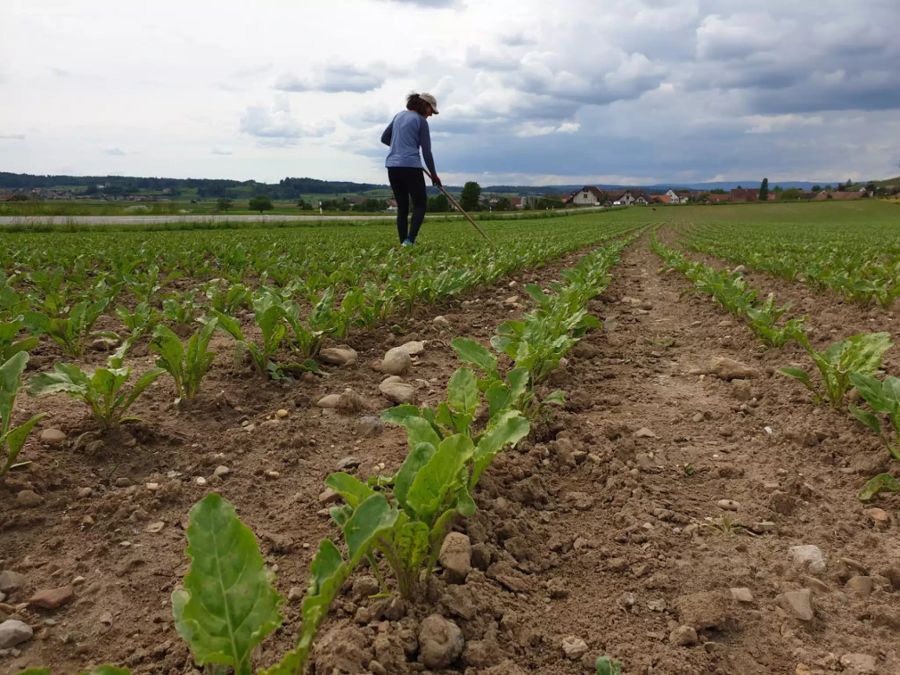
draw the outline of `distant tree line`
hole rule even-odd
[[[21,190],[36,188],[52,188],[62,186],[77,188],[83,187],[86,194],[124,195],[145,192],[154,192],[177,196],[187,190],[196,190],[200,199],[234,199],[251,195],[264,194],[275,200],[297,200],[305,193],[330,194],[361,192],[385,187],[383,185],[363,183],[327,181],[310,178],[285,178],[274,185],[255,181],[240,181],[221,179],[187,179],[144,177],[104,176],[38,175],[0,172],[0,189]]]

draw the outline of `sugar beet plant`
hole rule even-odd
[[[870,409],[866,410],[851,404],[849,410],[853,416],[877,434],[893,458],[900,461],[900,378],[888,375],[882,381],[870,375],[855,373],[850,375],[851,382]],[[885,472],[875,476],[864,485],[859,496],[861,500],[867,501],[880,492],[900,492],[900,481],[890,473]],[[887,425],[883,426],[880,416],[887,419]]]
[[[108,359],[106,367],[100,367],[92,371],[85,371],[76,365],[67,363],[56,364],[52,371],[35,375],[28,381],[27,390],[30,395],[41,396],[57,393],[64,393],[88,405],[94,419],[103,431],[125,422],[137,420],[126,415],[134,401],[166,370],[154,367],[143,374],[129,387],[128,383],[132,374],[132,368],[122,365],[130,343],[126,342]]]
[[[779,369],[780,373],[797,379],[812,392],[813,398],[816,403],[826,402],[835,409],[841,409],[846,395],[851,387],[851,375],[855,373],[865,375],[872,375],[880,368],[884,354],[893,345],[887,332],[856,334],[832,344],[822,352],[815,350],[808,339],[801,340],[801,344],[810,356],[820,376],[820,387],[816,385],[807,371],[799,368],[788,367]]]
[[[175,384],[176,402],[193,400],[199,391],[202,380],[209,370],[216,355],[208,350],[208,346],[219,321],[214,318],[207,321],[191,335],[185,344],[171,329],[161,324],[156,327],[148,349],[160,355],[156,364],[170,374]]]
[[[0,465],[0,477],[6,475],[15,464],[18,456],[29,434],[35,425],[47,415],[41,414],[35,415],[21,425],[13,426],[12,420],[15,401],[21,385],[22,374],[26,366],[29,357],[26,352],[20,351],[11,357],[0,366],[0,451],[3,461]]]

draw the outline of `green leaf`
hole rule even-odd
[[[25,352],[19,352],[7,360],[0,368],[0,434],[6,431],[11,420],[14,403],[21,384],[21,376],[29,359],[29,355]]]
[[[566,400],[564,392],[560,390],[555,390],[547,395],[541,402],[548,405],[554,405],[561,406],[565,405]]]
[[[394,496],[403,509],[408,509],[407,496],[410,487],[421,468],[425,466],[435,453],[439,442],[419,442],[411,449],[394,478]]]
[[[472,441],[466,435],[458,434],[444,439],[428,463],[419,470],[410,486],[406,501],[409,507],[416,515],[418,519],[430,524],[445,504],[448,493],[461,485],[460,473],[474,452]]]
[[[466,368],[460,368],[452,375],[448,385],[447,403],[450,409],[454,413],[453,426],[458,433],[468,433],[468,428],[476,414],[480,401],[477,379],[473,371]]]
[[[120,668],[108,665],[103,665],[90,671],[86,671],[81,675],[130,675],[131,671],[126,668]]]
[[[28,435],[36,424],[48,415],[41,413],[34,416],[26,422],[9,430],[5,435],[0,436],[0,451],[6,444],[6,451],[7,457],[6,461],[0,468],[0,476],[5,475],[14,465]]]
[[[191,561],[190,569],[184,580],[184,590],[177,590],[172,594],[173,612],[178,632],[190,646],[197,665],[220,664],[234,667],[236,675],[250,674],[252,650],[283,621],[278,610],[282,599],[271,585],[255,538],[251,530],[238,519],[233,506],[216,493],[210,493],[191,509],[187,535],[189,544],[186,552]]]
[[[28,381],[26,389],[29,395],[40,396],[57,393],[69,393],[83,396],[89,386],[89,376],[74,365],[63,363],[54,365],[54,370],[48,373],[41,373],[34,376]]]
[[[798,379],[804,384],[809,387],[811,387],[811,380],[808,373],[802,369],[789,367],[786,367],[778,369],[779,373]]]
[[[622,671],[622,663],[607,656],[599,656],[595,663],[595,669],[596,675],[621,675]]]
[[[375,493],[370,487],[353,476],[345,472],[336,472],[329,475],[325,480],[325,484],[339,494],[348,505],[355,509],[366,499]]]
[[[474,457],[472,475],[469,481],[469,490],[474,490],[483,472],[499,452],[508,445],[515,445],[518,441],[527,436],[530,430],[530,423],[517,411],[508,411],[492,422],[487,432],[483,435],[474,451]]]
[[[419,569],[428,556],[430,550],[429,543],[429,527],[421,521],[409,521],[395,528],[393,535],[393,547],[408,569]]]
[[[374,493],[360,504],[354,511],[352,516],[344,526],[343,531],[351,560],[358,560],[367,552],[374,534],[390,529],[398,517],[398,512],[389,505],[384,494],[380,493]]]
[[[451,346],[458,356],[463,362],[470,363],[477,366],[487,373],[496,376],[497,372],[497,362],[495,357],[488,349],[478,342],[472,339],[463,337],[458,337],[451,342]]]
[[[219,311],[213,309],[212,313],[218,321],[218,325],[228,333],[236,340],[240,342],[244,342],[245,338],[243,334],[238,320]]]
[[[504,382],[498,380],[492,383],[485,391],[485,398],[488,404],[488,416],[492,418],[513,404],[512,403],[510,389]]]
[[[52,675],[50,668],[36,667],[18,671],[18,675]]]
[[[900,481],[892,475],[888,473],[880,473],[865,483],[858,496],[861,501],[869,501],[880,492],[900,492]]]
[[[848,407],[849,412],[859,421],[871,430],[880,435],[881,433],[881,425],[876,415],[868,411],[862,409],[852,404],[851,403]]]

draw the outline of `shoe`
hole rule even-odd
[[[401,246],[406,247],[412,246],[414,244],[413,240],[407,239],[402,242]]]

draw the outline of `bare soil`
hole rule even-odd
[[[367,570],[357,572],[320,633],[314,673],[440,672],[494,675],[592,673],[595,657],[606,653],[623,661],[625,673],[751,673],[900,672],[900,494],[861,505],[855,494],[868,477],[890,465],[876,438],[847,415],[813,405],[800,385],[775,373],[776,368],[803,357],[796,350],[764,350],[749,331],[705,298],[696,297],[683,277],[664,270],[642,240],[625,253],[608,290],[591,305],[606,327],[583,338],[551,383],[566,392],[567,405],[517,449],[498,458],[480,484],[477,515],[458,526],[474,544],[473,568],[463,584],[452,584],[438,571],[419,604],[367,598]],[[458,334],[486,340],[501,321],[521,311],[511,299],[526,281],[548,282],[559,270],[553,265],[439,307],[424,308],[395,332],[385,328],[348,338],[360,355],[357,364],[282,385],[264,382],[230,364],[230,341],[217,337],[220,356],[195,405],[176,409],[163,377],[136,410],[144,422],[98,437],[82,409],[63,397],[18,401],[21,416],[45,409],[53,415],[43,425],[64,430],[68,440],[51,447],[33,436],[22,455],[33,463],[0,483],[0,569],[22,573],[25,581],[0,602],[0,620],[17,617],[35,628],[34,638],[0,654],[0,672],[42,664],[67,673],[106,662],[129,666],[137,673],[195,673],[189,650],[174,631],[169,597],[186,570],[184,527],[190,506],[213,488],[229,499],[256,534],[285,598],[286,625],[264,643],[259,664],[270,665],[292,645],[309,562],[321,537],[335,535],[319,497],[323,479],[350,455],[359,477],[394,470],[406,453],[405,434],[376,419],[389,404],[377,391],[383,375],[371,366],[388,348],[416,338],[427,341],[409,376],[423,403],[436,403],[457,364],[448,342]],[[466,647],[445,671],[426,671],[417,637],[422,619],[435,612],[458,624]],[[826,316],[837,337],[884,327],[883,318],[803,289],[811,316]],[[74,584],[74,599],[53,611],[23,606],[34,591]],[[361,395],[364,408],[347,414],[317,408],[318,398],[347,388]],[[708,372],[715,357],[732,358],[754,369],[750,377],[728,381]],[[791,560],[791,546],[816,545],[826,557],[824,572],[801,568]],[[784,593],[810,589],[813,618],[798,619]],[[569,637],[583,639],[588,651],[567,656],[561,645]],[[25,488],[40,494],[43,503],[28,508],[16,500]],[[436,314],[446,316],[450,331],[432,322]]]

